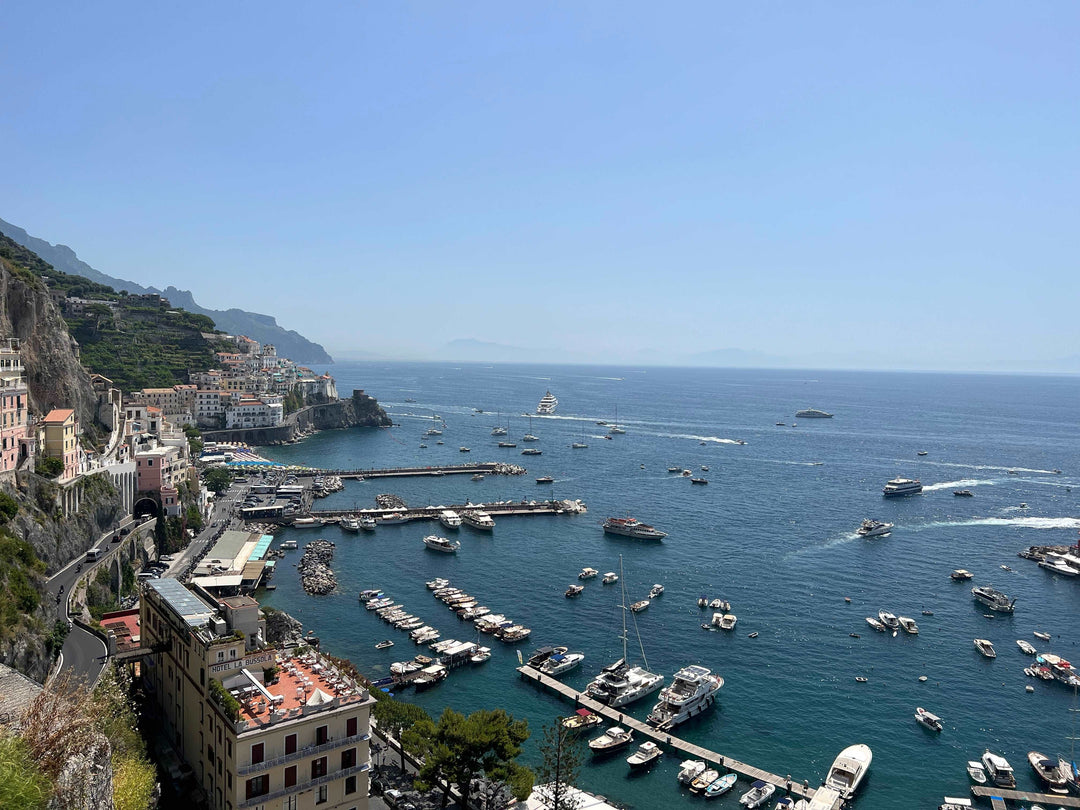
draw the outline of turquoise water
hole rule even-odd
[[[621,653],[617,589],[592,581],[576,601],[562,596],[583,566],[616,571],[622,554],[629,598],[640,600],[655,581],[667,592],[636,617],[649,665],[668,676],[684,664],[701,663],[727,679],[714,711],[681,727],[680,736],[743,761],[817,785],[841,748],[862,741],[874,749],[874,766],[856,806],[884,810],[936,807],[944,794],[966,794],[965,762],[990,748],[1011,760],[1022,789],[1037,789],[1025,752],[1069,753],[1071,693],[1064,686],[1025,678],[1018,637],[1077,660],[1075,618],[1080,601],[1080,583],[1054,577],[1015,554],[1027,545],[1075,542],[1080,484],[1077,378],[912,374],[370,363],[334,366],[340,391],[361,387],[381,400],[400,428],[324,432],[298,445],[267,450],[276,459],[333,468],[508,460],[529,467],[528,476],[351,482],[319,506],[372,506],[377,492],[396,492],[414,506],[555,496],[584,499],[590,511],[578,516],[499,518],[493,536],[462,528],[457,556],[427,552],[420,540],[432,525],[385,526],[372,534],[287,529],[277,536],[305,543],[319,536],[336,541],[339,592],[325,598],[304,596],[289,555],[264,601],[287,610],[320,636],[329,651],[349,657],[374,679],[418,651],[408,638],[357,606],[357,591],[378,585],[449,637],[470,639],[469,630],[428,593],[423,582],[440,575],[534,630],[524,653],[543,643],[565,644],[586,654],[584,666],[564,679],[579,687]],[[515,650],[493,641],[493,659],[419,695],[403,693],[437,715],[447,704],[463,712],[498,706],[529,719],[535,729],[572,708],[561,699],[519,681]],[[685,807],[696,801],[674,781],[679,759],[670,755],[647,774],[631,776],[621,757],[583,767],[580,785],[636,808]],[[961,566],[1018,600],[1015,616],[986,619],[965,585],[951,582],[947,573]],[[663,545],[605,536],[598,524],[607,516],[628,513],[670,532]],[[696,600],[701,593],[728,598],[740,620],[733,634],[705,632]],[[521,457],[525,417],[549,387],[560,399],[557,417],[531,420],[544,456]],[[881,609],[917,618],[919,637],[873,633],[863,619]],[[920,497],[883,500],[880,487],[896,475],[919,477],[927,488]],[[896,523],[892,536],[865,540],[853,533],[864,516]],[[434,412],[446,421],[445,446],[418,447]],[[490,428],[509,414],[518,450],[498,449]],[[946,730],[936,736],[913,722],[916,705],[942,715]],[[710,470],[705,488],[665,472],[669,466]],[[605,441],[596,420],[612,421],[616,408],[628,434]],[[974,637],[990,638],[999,652],[994,662],[981,658],[971,644]],[[834,412],[833,420],[796,420],[793,413],[809,406]],[[1050,646],[1031,637],[1035,628],[1055,634]],[[648,699],[629,708],[643,720],[652,703]],[[739,790],[710,806],[736,807]],[[372,645],[388,636],[397,646],[378,652]],[[545,473],[557,478],[553,488],[534,484]],[[588,450],[570,450],[584,429]],[[954,498],[955,488],[972,489],[975,498]]]

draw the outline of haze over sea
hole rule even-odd
[[[349,657],[374,679],[421,650],[357,604],[357,591],[377,586],[450,637],[473,641],[475,633],[431,596],[424,583],[438,575],[533,629],[523,654],[546,642],[586,653],[585,665],[564,679],[579,688],[620,655],[618,590],[592,579],[576,601],[562,595],[583,566],[617,571],[622,554],[629,599],[642,599],[654,582],[667,591],[635,618],[650,668],[667,676],[688,663],[703,664],[727,680],[714,710],[679,727],[678,735],[725,755],[817,785],[841,748],[862,741],[874,749],[873,769],[855,806],[875,810],[928,808],[969,788],[964,764],[988,747],[1010,759],[1022,789],[1037,789],[1025,752],[1069,755],[1073,696],[1064,685],[1027,678],[1016,638],[1077,659],[1075,620],[1080,604],[1080,582],[1060,578],[1015,555],[1030,544],[1073,544],[1080,528],[1080,440],[1076,416],[1080,378],[901,373],[546,366],[356,363],[332,368],[342,394],[361,387],[377,397],[400,427],[323,432],[297,445],[266,449],[275,460],[334,469],[503,460],[528,467],[526,477],[468,476],[347,482],[345,490],[317,503],[318,508],[372,507],[377,492],[395,492],[416,506],[508,499],[581,498],[590,510],[581,516],[499,518],[493,536],[462,527],[457,555],[430,553],[420,541],[435,525],[416,522],[352,536],[331,525],[319,531],[284,529],[277,538],[334,540],[339,592],[323,598],[304,595],[289,551],[264,602],[289,611],[319,636],[328,652]],[[484,636],[494,655],[486,665],[454,671],[443,684],[423,694],[402,693],[437,715],[447,704],[460,711],[499,707],[529,719],[534,733],[572,706],[519,680],[515,649]],[[579,785],[636,808],[684,807],[697,801],[674,781],[680,757],[668,756],[647,774],[630,776],[623,756],[583,765]],[[629,514],[670,533],[662,544],[604,535],[602,519]],[[969,594],[971,585],[989,583],[1017,599],[1015,615],[989,618]],[[700,594],[729,598],[739,623],[733,634],[700,629],[712,612],[695,604]],[[560,399],[556,417],[531,419],[543,456],[520,456],[529,413],[548,388]],[[864,623],[880,609],[917,618],[919,636],[877,634]],[[926,489],[918,497],[884,500],[880,488],[896,475],[920,478]],[[886,538],[862,539],[853,532],[866,516],[897,524]],[[914,723],[916,705],[941,715],[946,729],[938,736]],[[435,413],[446,423],[442,446],[419,447]],[[514,450],[497,448],[491,429],[509,419]],[[995,642],[997,660],[982,659],[971,644],[979,636]],[[833,412],[832,420],[794,419],[795,411],[809,406]],[[710,479],[706,487],[667,472],[672,464]],[[956,584],[947,575],[959,566],[975,572],[975,582]],[[616,409],[627,434],[602,439]],[[734,807],[747,784],[743,785],[710,806]],[[652,698],[629,708],[643,720]],[[1034,629],[1054,634],[1050,645],[1031,636]],[[386,637],[397,643],[386,651],[372,646]],[[534,483],[541,474],[555,477],[553,487]],[[584,434],[588,449],[570,449]],[[631,628],[631,660],[639,656]],[[536,762],[532,740],[524,759]],[[953,497],[963,487],[976,497]]]

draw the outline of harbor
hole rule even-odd
[[[408,520],[438,520],[441,514],[448,510],[458,513],[481,510],[492,516],[548,515],[581,514],[587,511],[586,505],[579,500],[545,500],[541,501],[501,501],[459,504],[440,506],[314,510],[310,511],[310,517],[324,522],[351,516],[366,516],[376,518],[400,518]]]
[[[306,469],[295,473],[297,478],[335,477],[343,479],[361,480],[387,478],[439,477],[446,475],[507,475],[512,476],[523,475],[528,471],[521,466],[497,462],[483,462],[474,464],[457,464],[426,466],[375,468],[369,469]]]
[[[997,787],[982,785],[972,785],[971,790],[973,796],[981,798],[989,798],[995,810],[1004,810],[1007,806],[1004,801],[1038,802],[1057,807],[1067,807],[1080,808],[1080,798],[1058,794],[1050,794],[1035,792],[1005,789]]]

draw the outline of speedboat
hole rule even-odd
[[[702,773],[707,769],[706,762],[699,760],[686,760],[681,763],[679,772],[677,776],[678,781],[683,784],[688,785]]]
[[[439,515],[439,520],[442,525],[449,529],[458,529],[462,523],[462,519],[454,510],[442,510]]]
[[[603,720],[601,716],[583,708],[577,710],[575,714],[565,718],[561,721],[563,728],[572,731],[577,731],[602,724]]]
[[[597,754],[613,752],[629,745],[633,738],[632,732],[617,726],[613,726],[602,735],[589,741],[588,745],[592,752]]]
[[[533,456],[542,455],[542,450],[535,448],[526,448],[521,451],[521,455],[528,455]]]
[[[605,533],[626,536],[638,539],[660,540],[668,535],[650,525],[642,523],[634,518],[616,518],[612,517],[604,521],[603,526]]]
[[[554,478],[550,476],[543,476],[536,478],[536,484],[550,484],[554,483]]]
[[[648,724],[661,730],[669,730],[708,709],[715,702],[715,693],[724,685],[724,679],[701,666],[691,665],[676,672],[670,685],[661,691],[659,702],[654,706],[647,719]]]
[[[733,788],[737,781],[738,775],[735,773],[729,773],[720,777],[708,785],[704,793],[706,799],[715,798],[727,792]]]
[[[662,751],[655,742],[649,741],[644,743],[629,757],[626,760],[632,770],[642,769],[647,767],[654,763],[662,755]]]
[[[375,645],[375,649],[385,649],[394,646],[394,642],[388,639],[378,643]]]
[[[693,793],[701,793],[714,781],[719,778],[720,773],[717,769],[709,768],[700,774],[690,783],[689,788]]]
[[[915,479],[897,478],[887,482],[883,489],[883,497],[901,497],[920,493],[923,487],[920,481]]]
[[[1065,778],[1059,770],[1058,760],[1049,758],[1041,752],[1031,750],[1027,755],[1029,763],[1039,778],[1046,786],[1051,793],[1063,795],[1068,793],[1068,786]]]
[[[459,452],[466,453],[471,452],[470,448],[466,446],[462,446],[460,447],[459,448]]]
[[[1013,613],[1016,599],[1010,600],[1008,596],[1001,592],[996,590],[990,585],[974,587],[971,592],[973,596],[977,601],[998,612]]]
[[[751,789],[743,794],[740,798],[739,803],[747,808],[758,808],[766,804],[775,792],[776,786],[761,780],[757,780],[752,783]]]
[[[1038,638],[1044,641],[1051,641],[1051,634],[1039,631],[1033,631],[1033,635]]]
[[[663,584],[654,584],[650,590],[650,598],[655,598],[663,594],[665,590]]]
[[[879,620],[889,629],[894,630],[899,629],[900,625],[899,620],[895,615],[881,609],[878,614]]]
[[[565,596],[568,598],[572,598],[577,596],[584,590],[584,586],[580,585],[572,585],[565,591]]]
[[[491,657],[491,649],[487,647],[479,647],[471,657],[470,655],[470,663],[475,664],[479,664],[488,661]]]
[[[691,484],[696,485],[706,485],[709,483],[707,479],[703,478],[691,478]]]
[[[1017,785],[1012,767],[1005,758],[986,750],[981,759],[990,781],[998,787],[1013,788]]]
[[[987,780],[987,776],[985,768],[980,761],[967,761],[967,772],[972,781],[978,784],[985,784]]]
[[[965,569],[956,569],[950,574],[950,578],[956,581],[963,581],[972,579],[974,575],[969,571]]]
[[[1036,655],[1037,649],[1026,640],[1020,639],[1016,643],[1021,651],[1025,654],[1030,655]]]
[[[841,751],[832,765],[825,780],[824,786],[836,790],[846,802],[853,797],[869,769],[872,761],[872,752],[868,745],[862,744],[857,744],[848,747]]]
[[[864,519],[856,532],[859,536],[866,537],[873,537],[888,534],[894,526],[894,524],[868,519]]]
[[[572,653],[554,652],[540,667],[540,671],[545,674],[551,677],[558,677],[579,666],[584,659],[584,654],[580,653]]]
[[[975,647],[983,656],[991,659],[996,658],[996,652],[990,640],[976,638],[973,643]]]
[[[919,629],[915,620],[909,617],[899,616],[898,619],[901,627],[906,633],[915,635],[919,633]]]
[[[916,707],[915,716],[916,721],[925,727],[933,731],[940,732],[943,728],[943,724],[940,717],[928,711],[921,707]]]
[[[462,521],[471,527],[479,530],[488,531],[492,531],[495,527],[495,522],[487,512],[480,510],[470,510],[462,514]]]
[[[578,576],[579,579],[584,580],[591,579],[597,577],[599,572],[595,569],[590,567],[584,567]]]
[[[423,541],[426,547],[430,549],[446,553],[455,553],[461,546],[461,542],[457,541],[451,542],[446,538],[433,535],[423,537]]]
[[[713,609],[728,612],[731,608],[730,602],[721,598],[715,598],[709,602],[709,607]]]

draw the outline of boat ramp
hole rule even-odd
[[[761,780],[775,785],[789,795],[810,800],[812,810],[840,810],[842,803],[841,794],[830,788],[811,788],[807,782],[800,783],[788,777],[771,773],[660,731],[626,714],[592,699],[557,680],[527,666],[522,666],[517,669],[524,678],[551,689],[572,700],[578,705],[649,738],[659,744],[667,746],[692,757],[735,771],[751,780]]]

